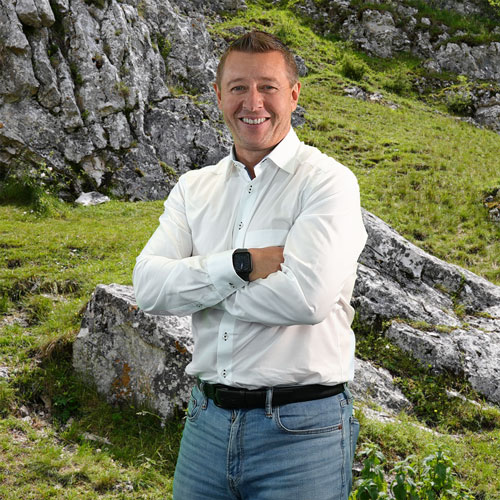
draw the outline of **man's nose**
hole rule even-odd
[[[256,88],[251,87],[245,96],[245,100],[244,107],[250,111],[255,111],[263,106],[263,100],[260,91]]]

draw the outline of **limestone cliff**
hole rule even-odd
[[[165,197],[181,172],[217,161],[227,150],[229,137],[220,120],[210,88],[216,66],[216,46],[207,32],[203,11],[215,17],[217,9],[233,10],[240,4],[231,0],[212,1],[210,10],[201,2],[180,2],[176,4],[167,0],[54,0],[50,3],[46,0],[0,0],[0,154],[1,178],[20,169],[37,168],[42,164],[52,168],[52,176],[66,182],[61,191],[68,199],[85,190],[104,190],[120,197],[132,200],[160,199]]]

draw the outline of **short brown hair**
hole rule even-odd
[[[232,42],[221,57],[217,70],[216,77],[216,85],[220,87],[225,62],[229,54],[234,51],[250,53],[263,53],[277,51],[283,55],[288,71],[288,77],[292,87],[298,80],[298,71],[294,56],[285,44],[275,36],[262,31],[254,30],[249,32]]]

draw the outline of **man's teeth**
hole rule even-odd
[[[251,118],[242,118],[242,120],[244,123],[251,124],[260,124],[267,120],[267,118],[249,119]]]

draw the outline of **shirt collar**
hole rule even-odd
[[[291,174],[295,172],[296,164],[295,159],[297,150],[300,144],[300,141],[292,127],[291,128],[283,140],[265,157],[259,163],[260,166],[265,160],[274,162],[273,163],[278,167]],[[232,161],[233,165],[237,163],[241,165],[236,158],[234,145],[233,145],[229,156]]]

